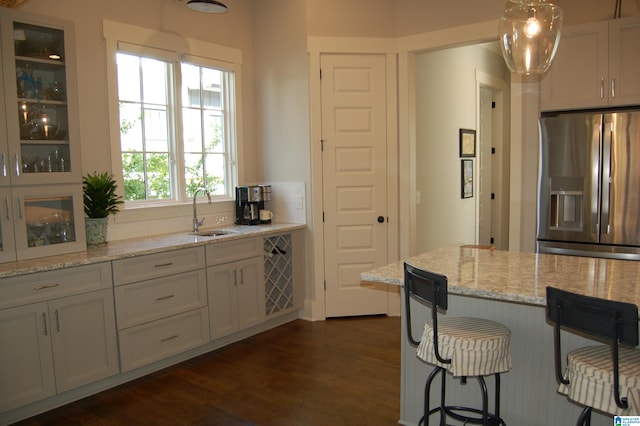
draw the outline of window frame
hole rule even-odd
[[[110,140],[112,172],[118,184],[118,191],[122,196],[124,190],[120,138],[119,100],[117,88],[117,75],[116,56],[118,52],[129,53],[171,61],[174,65],[173,92],[174,98],[168,132],[174,132],[170,138],[174,155],[183,155],[182,138],[182,123],[173,117],[182,112],[180,68],[183,62],[203,67],[213,68],[232,73],[234,81],[225,93],[226,101],[233,112],[225,114],[225,147],[228,157],[225,163],[226,194],[212,197],[214,202],[232,201],[234,197],[234,187],[241,178],[242,172],[239,159],[242,154],[241,73],[242,55],[240,50],[212,43],[116,22],[103,20],[103,34],[106,42]],[[183,159],[176,161],[176,157],[170,157],[170,170],[177,173],[176,178],[172,184],[172,190],[177,191],[172,199],[152,200],[141,200],[124,203],[123,210],[147,209],[153,207],[165,207],[188,204],[191,200],[182,193],[185,184]]]

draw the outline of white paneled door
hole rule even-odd
[[[364,315],[387,313],[387,285],[369,285],[360,281],[360,272],[387,264],[387,199],[386,174],[387,170],[386,69],[386,55],[323,54],[320,59],[321,67],[322,127],[323,151],[323,192],[325,280],[325,316],[330,317]]]

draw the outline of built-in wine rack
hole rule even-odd
[[[267,238],[264,241],[264,251],[265,255],[264,262],[265,278],[266,312],[268,316],[288,309],[294,307],[293,280],[292,258],[291,247],[291,234],[286,234]]]

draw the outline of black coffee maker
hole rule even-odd
[[[262,187],[257,185],[253,186],[240,186],[236,187],[235,225],[257,225],[261,223],[260,216],[260,210],[264,210],[264,201],[262,195]]]

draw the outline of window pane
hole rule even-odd
[[[187,183],[186,194],[192,193],[197,187],[204,186],[216,195],[224,195],[227,191],[225,187],[226,172],[225,167],[226,155],[224,137],[224,106],[222,94],[223,88],[223,72],[216,69],[187,64],[183,64],[181,69],[183,73],[183,85],[187,86],[189,91],[183,91],[184,104],[183,111],[185,178]],[[196,92],[200,93],[199,97]]]
[[[197,109],[183,108],[183,123],[184,145],[185,152],[202,152],[201,114],[201,110]]]
[[[140,76],[139,72],[140,62],[139,57],[120,53],[116,55],[117,61],[118,87],[118,96],[121,101],[129,101],[138,102],[141,100],[140,87]]]
[[[200,80],[199,67],[188,64],[182,64],[182,80],[183,88],[182,92],[183,100],[183,106],[200,106]]]
[[[140,151],[143,149],[142,136],[142,124],[141,120],[142,114],[140,104],[120,103],[120,127],[121,149],[122,152],[133,151]]]
[[[221,106],[221,71],[207,68],[203,68],[202,76],[203,98],[203,106],[207,107],[220,108]]]
[[[132,55],[118,54],[118,80],[122,83],[119,89],[120,101],[120,132],[125,199],[132,200],[162,199],[171,197],[169,134],[169,99],[167,98],[171,63],[160,60]],[[130,76],[135,76],[135,85],[129,85]]]
[[[168,104],[167,97],[167,63],[155,59],[143,58],[141,62],[142,67],[144,92],[143,97],[145,103],[154,103],[162,105]]]
[[[207,186],[204,180],[203,158],[202,154],[184,154],[185,168],[186,194],[187,198],[192,195],[197,188],[203,187]]]
[[[205,151],[210,152],[216,152],[220,153],[224,152],[224,145],[222,142],[222,131],[223,127],[222,116],[216,113],[207,112],[205,116],[205,124],[204,128],[205,134]]]
[[[145,125],[146,147],[146,151],[164,152],[168,152],[167,127],[167,117],[166,110],[154,109],[145,108]]]
[[[144,158],[142,154],[126,153],[122,153],[122,163],[124,183],[124,196],[126,200],[142,200],[146,199],[145,177],[144,170]]]
[[[146,160],[148,188],[147,189],[147,199],[158,199],[171,198],[170,181],[170,177],[168,172],[169,168],[169,156],[166,154],[147,154]]]
[[[225,159],[223,155],[217,154],[208,154],[206,157],[206,163],[205,163],[207,187],[213,195],[224,195],[225,191]]]

